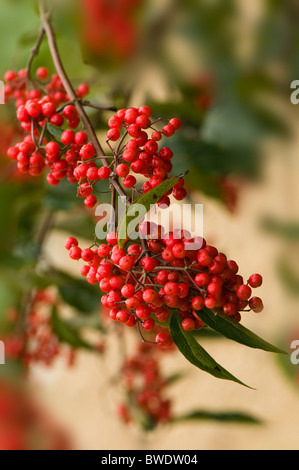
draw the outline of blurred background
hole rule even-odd
[[[0,366],[0,448],[153,449],[298,449],[297,428],[299,380],[299,367],[291,364],[290,356],[278,357],[262,351],[253,350],[208,333],[199,333],[201,343],[223,366],[257,390],[250,390],[233,383],[218,380],[194,368],[176,351],[160,354],[136,349],[141,341],[137,334],[111,324],[99,307],[99,289],[82,281],[79,268],[69,260],[64,244],[67,236],[76,235],[85,247],[93,240],[95,221],[93,213],[85,210],[74,186],[64,181],[57,187],[49,187],[44,176],[35,178],[19,174],[6,156],[7,148],[19,141],[22,136],[16,122],[14,105],[8,103],[0,108],[0,338],[6,345],[6,366]],[[295,0],[226,0],[80,0],[53,3],[53,21],[63,62],[75,85],[85,81],[90,85],[90,100],[100,105],[122,107],[150,105],[157,117],[179,117],[183,123],[182,130],[171,139],[171,147],[175,154],[173,175],[190,169],[185,181],[190,194],[185,202],[204,204],[204,237],[238,263],[245,280],[251,273],[260,272],[265,280],[259,291],[266,309],[260,314],[243,314],[242,323],[259,335],[289,351],[292,340],[299,339],[298,303],[299,289],[299,191],[297,181],[299,166],[299,108],[290,103],[291,82],[299,78],[299,6]],[[0,0],[0,76],[10,69],[17,71],[25,65],[38,33],[39,19],[35,6],[26,0]],[[125,359],[144,353],[157,377],[166,379],[164,405],[172,411],[168,420],[140,410],[132,398],[128,384],[131,371]],[[27,333],[32,345],[24,363],[20,358],[19,319],[34,294]],[[93,110],[90,116],[100,136],[106,132],[109,113]],[[45,40],[33,66],[34,70],[43,65],[55,72]],[[131,405],[135,410],[133,421],[127,415]]]

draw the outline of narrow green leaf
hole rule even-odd
[[[161,197],[175,185],[183,175],[177,177],[173,177],[163,182],[143,195],[135,202],[129,206],[125,213],[120,221],[117,234],[119,246],[121,249],[128,235],[134,231],[137,226],[149,210],[150,210],[151,206],[157,203]],[[142,205],[142,211],[139,210]]]
[[[82,348],[90,350],[93,350],[93,347],[81,338],[77,330],[67,322],[62,320],[58,315],[56,309],[53,309],[52,313],[51,322],[53,330],[61,342],[66,343],[70,345],[75,348]]]
[[[63,132],[63,130],[58,127],[53,125],[49,123],[47,125],[47,129],[51,135],[57,139],[57,140],[61,141],[61,137]]]
[[[178,315],[174,314],[173,313],[170,324],[170,333],[174,342],[180,351],[186,358],[191,363],[200,369],[218,378],[233,381],[245,386],[251,388],[242,382],[231,374],[216,362],[196,340],[192,334],[192,333],[184,331],[178,318]]]
[[[269,352],[280,353],[285,353],[285,352],[264,340],[245,327],[228,316],[222,314],[220,310],[216,309],[218,313],[216,316],[211,310],[204,307],[203,309],[197,312],[198,315],[203,322],[215,331],[219,333],[227,338],[252,348],[261,349]]]
[[[229,423],[259,424],[262,424],[261,420],[250,415],[244,413],[236,412],[214,412],[202,410],[196,410],[185,415],[177,416],[171,420],[172,423],[176,423],[186,421],[213,421]]]

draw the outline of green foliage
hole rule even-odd
[[[219,309],[216,309],[217,315],[210,310],[205,307],[196,313],[204,323],[214,330],[227,338],[252,348],[256,348],[275,353],[286,353],[280,349],[272,345],[256,335],[241,324],[237,322],[233,319],[226,315],[223,315]]]
[[[250,388],[226,370],[215,361],[197,341],[191,333],[183,330],[182,326],[177,314],[173,314],[170,323],[170,333],[174,342],[180,351],[186,358],[191,363],[200,369],[218,378],[233,381]]]

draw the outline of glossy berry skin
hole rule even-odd
[[[78,240],[76,238],[72,237],[68,237],[65,243],[65,248],[68,250],[70,250],[72,246],[78,246]]]
[[[243,284],[238,287],[236,291],[237,295],[240,300],[247,300],[250,298],[251,294],[251,288],[248,286]]]
[[[263,309],[264,308],[262,300],[258,297],[252,297],[249,301],[249,307],[256,313],[260,313]]]
[[[110,168],[104,166],[102,167],[98,170],[98,177],[103,180],[104,180],[108,179],[111,173],[111,172]]]
[[[259,274],[252,274],[249,278],[248,282],[249,284],[252,288],[256,288],[261,286],[263,281],[262,276]]]
[[[69,255],[71,259],[76,260],[82,259],[81,258],[81,249],[77,246],[72,246],[69,251]]]
[[[92,208],[96,205],[97,201],[97,199],[94,195],[90,195],[88,196],[84,199],[84,203],[87,208]]]

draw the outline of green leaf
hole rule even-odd
[[[238,412],[213,412],[202,410],[197,410],[184,415],[175,417],[170,422],[175,423],[186,421],[213,421],[229,423],[259,424],[263,424],[259,419],[247,414]]]
[[[51,321],[53,330],[61,342],[66,343],[70,345],[75,348],[82,348],[90,350],[93,350],[93,347],[81,338],[77,330],[71,325],[65,321],[64,321],[59,317],[55,308],[54,307],[52,314]]]
[[[139,198],[137,201],[130,205],[121,219],[119,225],[117,234],[119,247],[122,248],[126,239],[128,235],[130,235],[153,205],[157,203],[161,197],[175,185],[183,175],[177,177],[173,177],[165,181],[149,191]],[[134,226],[130,228],[130,233],[128,233],[128,226],[134,221]],[[139,212],[138,205],[143,207],[142,213]],[[138,216],[135,214],[138,213]]]
[[[231,374],[216,362],[196,340],[191,333],[183,330],[177,314],[173,314],[170,323],[170,333],[174,342],[180,351],[186,358],[191,363],[200,369],[218,378],[233,381],[245,386],[251,388],[242,382]]]
[[[61,141],[61,137],[63,132],[63,130],[58,127],[53,125],[49,123],[47,125],[47,129],[51,135],[57,139],[59,141]]]
[[[85,281],[76,279],[65,275],[63,275],[63,279],[59,285],[59,291],[62,298],[65,302],[78,310],[79,312],[91,314],[98,310],[100,303],[101,296],[101,292],[96,286],[89,284]]]
[[[216,309],[218,313],[216,316],[211,310],[204,307],[203,309],[197,312],[198,315],[203,322],[215,331],[219,333],[227,338],[252,348],[262,349],[269,352],[280,353],[285,353],[285,352],[264,340],[230,317],[222,314],[220,310]]]

